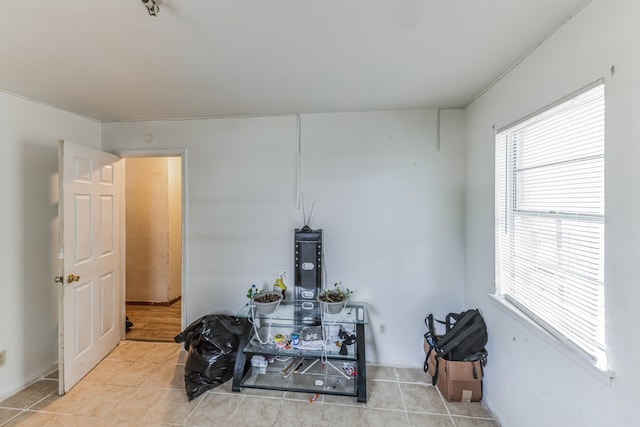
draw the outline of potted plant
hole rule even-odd
[[[282,299],[282,295],[278,293],[274,292],[268,292],[260,291],[252,296],[252,304],[261,315],[269,315],[275,312],[279,305]]]
[[[331,314],[336,314],[342,311],[342,310],[346,305],[353,291],[348,288],[343,288],[341,283],[335,283],[332,288],[324,288],[318,296],[318,300],[320,303],[324,312]]]

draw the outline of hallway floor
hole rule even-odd
[[[198,426],[423,426],[444,427],[499,427],[482,403],[453,403],[444,401],[436,387],[430,386],[430,378],[420,369],[399,368],[371,365],[367,366],[368,403],[357,403],[355,398],[322,395],[313,403],[308,402],[311,394],[249,389],[245,389],[240,393],[232,393],[230,381],[188,402],[184,388],[184,365],[187,353],[177,344],[124,341],[64,397],[58,396],[56,374],[44,378],[0,403],[0,426],[94,426]]]
[[[170,305],[152,305],[126,304],[126,315],[133,325],[126,335],[127,340],[158,342],[175,342],[173,338],[181,332],[181,299]]]

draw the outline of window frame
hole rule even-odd
[[[496,163],[495,194],[496,211],[495,252],[496,271],[495,276],[495,298],[512,310],[549,334],[575,354],[612,378],[612,374],[607,367],[607,350],[604,329],[605,316],[604,309],[604,230],[605,226],[604,207],[604,97],[604,79],[599,80],[559,100],[555,103],[531,114],[497,131],[495,140],[496,146],[495,159]],[[600,267],[602,276],[602,286],[599,319],[602,323],[601,330],[596,333],[601,335],[602,354],[592,354],[576,342],[572,337],[548,322],[524,302],[513,296],[505,286],[503,278],[505,257],[502,252],[501,228],[515,230],[515,225],[506,223],[517,218],[539,218],[544,217],[553,218],[565,224],[570,221],[596,222],[602,226]],[[507,164],[516,157],[508,155],[518,149],[517,132],[510,134],[511,131],[518,130],[537,119],[552,117],[560,111],[573,100],[598,87],[602,88],[602,180],[602,214],[553,211],[542,209],[523,209],[518,200],[521,170],[516,166]],[[499,141],[500,137],[509,138],[514,137],[511,141]],[[503,144],[506,150],[504,154],[498,151]],[[557,238],[557,242],[564,242],[563,238]],[[505,175],[502,179],[499,175],[502,171]],[[529,251],[525,256],[531,259]]]

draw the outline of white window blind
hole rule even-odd
[[[497,292],[552,334],[599,366],[606,367],[604,318],[604,85],[600,83],[547,110],[499,132],[496,138],[496,280]]]

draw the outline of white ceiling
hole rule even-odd
[[[290,114],[297,113],[463,107],[584,4],[586,0],[165,0],[156,19],[149,16],[141,0],[0,0],[0,89],[102,121]]]

